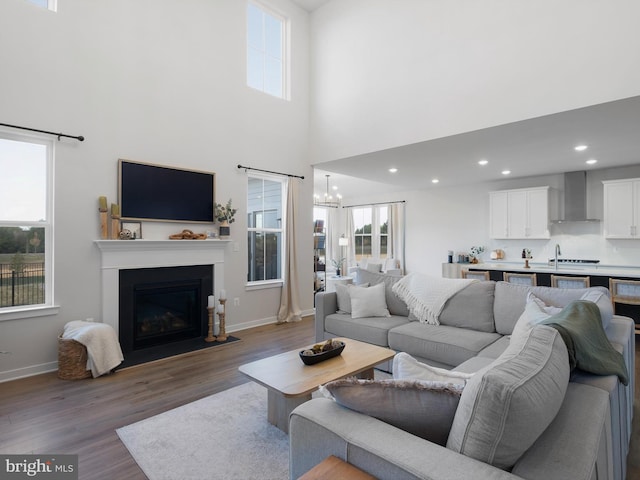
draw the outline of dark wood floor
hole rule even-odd
[[[155,415],[249,381],[238,369],[240,365],[257,359],[298,348],[314,341],[313,318],[309,317],[298,323],[265,326],[234,333],[241,341],[180,356],[119,370],[115,374],[95,379],[68,381],[58,379],[55,372],[0,384],[0,452],[4,454],[79,454],[79,479],[122,479],[133,480],[146,478],[117,436],[115,429]]]
[[[261,358],[297,348],[314,341],[313,322],[311,317],[299,323],[259,327],[235,333],[241,338],[240,342],[121,370],[110,376],[76,381],[66,381],[58,379],[55,372],[0,384],[0,452],[6,454],[46,453],[55,454],[79,454],[80,479],[122,479],[133,480],[146,478],[117,436],[115,429],[241,384],[249,380],[237,371],[239,365]],[[640,438],[639,385],[636,389],[632,443],[628,463],[628,480],[640,479]],[[636,345],[636,384],[638,380],[640,357],[637,340]]]

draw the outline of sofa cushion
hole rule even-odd
[[[487,367],[474,375],[467,383],[457,410],[447,444],[447,448],[503,469],[509,469],[536,440],[554,419],[562,404],[569,380],[569,368],[567,350],[558,332],[550,327],[539,325],[529,330],[526,336],[512,340],[511,344],[500,357]]]
[[[483,349],[500,338],[500,334],[482,332],[441,325],[436,326],[417,322],[410,322],[389,330],[389,347],[397,351],[406,352],[415,357],[430,359],[441,364],[453,367],[476,355]]]
[[[494,294],[496,281],[480,281],[472,283],[454,295],[447,301],[440,314],[439,319],[440,324],[491,333],[495,331],[495,327],[493,314]]]
[[[361,288],[352,286],[349,290],[351,301],[351,314],[352,318],[374,317],[389,317],[390,313],[387,307],[385,296],[385,287],[382,283],[366,288]]]
[[[401,275],[394,275],[372,272],[358,268],[356,271],[356,284],[359,285],[367,283],[371,286],[381,283],[385,284],[385,298],[389,312],[392,315],[408,316],[409,312],[406,304],[401,300],[397,296],[392,290],[393,285],[398,281],[403,278]]]
[[[460,398],[464,386],[443,382],[412,380],[360,380],[353,378],[332,381],[324,386],[323,390],[329,392],[336,402],[345,407],[370,416],[439,445],[445,445]]]
[[[498,358],[506,349],[510,343],[510,336],[502,336],[501,338],[489,345],[483,349],[478,353],[478,357],[487,358],[494,360]]]
[[[353,319],[350,314],[345,314],[335,313],[325,317],[325,331],[332,336],[349,338],[381,346],[388,346],[388,333],[390,329],[408,323],[407,317],[393,315],[389,317],[369,317]]]
[[[393,358],[393,378],[397,380],[412,380],[435,381],[447,383],[452,383],[464,386],[473,373],[456,372],[432,366],[421,362],[405,352],[400,352]]]
[[[613,315],[613,309],[608,289],[599,286],[582,289],[568,289],[538,286],[534,287],[513,284],[501,281],[496,283],[495,289],[494,316],[496,332],[505,335],[510,335],[516,322],[524,310],[528,293],[531,292],[546,304],[558,307],[564,307],[573,301],[582,299],[595,301],[601,313],[603,326],[606,329]]]

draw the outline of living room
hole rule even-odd
[[[120,158],[216,173],[216,202],[232,199],[239,211],[225,254],[224,290],[234,301],[227,304],[227,330],[232,332],[275,323],[280,300],[280,284],[247,289],[247,174],[238,164],[301,176],[296,228],[298,279],[309,279],[299,302],[305,315],[313,313],[313,248],[311,234],[315,169],[322,169],[324,163],[640,95],[640,67],[628,59],[640,43],[634,21],[639,8],[626,2],[547,2],[540,4],[493,2],[452,7],[445,2],[332,0],[311,13],[290,0],[266,1],[289,19],[291,47],[289,95],[286,101],[246,87],[245,1],[182,2],[58,0],[56,13],[22,0],[4,0],[0,6],[2,122],[85,136],[85,142],[55,139],[54,313],[10,317],[0,313],[0,352],[0,382],[56,370],[57,338],[67,321],[103,317],[100,252],[95,243],[99,236],[98,196],[117,202],[117,163]],[[495,243],[488,238],[488,191],[544,185],[562,191],[561,172],[519,178],[515,171],[512,179],[434,188],[427,177],[424,187],[409,190],[391,186],[356,196],[343,184],[344,204],[406,200],[406,270],[438,275],[449,250],[466,251],[473,245],[504,249],[513,260],[524,247],[531,248],[535,258],[549,258],[553,244],[561,242],[568,257],[596,256],[611,263],[640,266],[640,247],[630,240],[613,243],[602,238],[599,225],[555,225],[549,241]],[[604,157],[589,173],[589,211],[598,219],[602,214],[602,180],[640,177],[640,163],[607,169]],[[185,228],[204,232],[213,226],[143,222],[143,239],[163,239]],[[428,17],[433,30],[419,23]]]

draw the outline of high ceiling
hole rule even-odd
[[[354,196],[374,191],[384,184],[386,192],[410,189],[441,188],[448,186],[504,179],[503,170],[510,170],[512,178],[640,164],[640,96],[573,110],[419,143],[327,162],[316,165],[314,184],[314,193],[323,195],[326,189],[326,174],[330,174],[330,184],[339,186],[339,191]],[[574,146],[584,144],[589,147],[581,152],[574,151]],[[590,165],[584,163],[589,159],[596,159],[597,163]],[[484,167],[477,164],[481,159],[489,161]],[[397,174],[387,171],[392,167],[398,168]],[[438,179],[439,183],[433,184],[432,179]]]
[[[304,9],[310,12],[311,12],[323,5],[329,2],[331,0],[293,0],[294,2]]]

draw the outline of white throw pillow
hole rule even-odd
[[[457,372],[431,366],[427,364],[419,362],[413,357],[405,352],[401,352],[396,355],[393,360],[393,378],[397,380],[411,380],[436,381],[464,386],[469,378],[475,374],[469,373]]]
[[[354,287],[354,285],[336,284],[337,308],[339,313],[351,313],[352,308],[351,305],[350,288]],[[366,283],[355,286],[356,287],[360,287],[365,288],[369,286],[369,283]]]
[[[511,337],[511,342],[521,337],[526,335],[533,326],[555,314],[560,312],[563,308],[546,305],[543,301],[530,292],[528,294],[524,312],[521,315],[515,325]]]
[[[385,284],[378,284],[367,288],[361,288],[353,287],[349,289],[351,300],[352,314],[352,318],[375,317],[390,317],[385,298]]]

